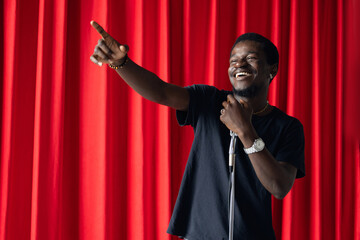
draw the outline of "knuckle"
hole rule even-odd
[[[96,48],[94,53],[99,57],[105,59],[103,58],[107,58],[106,57],[102,51],[98,48]]]
[[[100,52],[99,47],[97,45],[94,50],[94,53],[97,54]]]

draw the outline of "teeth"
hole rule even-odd
[[[236,77],[247,76],[252,75],[250,73],[246,72],[238,72],[240,73],[236,73],[235,77],[238,78]]]

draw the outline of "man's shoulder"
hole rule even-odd
[[[203,92],[212,91],[219,91],[219,89],[214,86],[203,84],[195,84],[187,86],[185,88],[194,90],[195,91],[205,91]]]
[[[274,107],[273,111],[273,115],[281,125],[282,124],[289,126],[303,128],[302,123],[297,118],[286,113],[280,109],[276,107]]]
[[[214,86],[203,84],[193,84],[195,85],[186,86],[185,88],[189,90],[192,94],[192,92],[196,93],[197,96],[208,96],[223,95],[227,96],[226,95],[231,93],[231,91],[223,90],[221,90]]]

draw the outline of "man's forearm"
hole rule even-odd
[[[120,44],[105,31],[99,24],[94,21],[91,21],[92,27],[101,35],[102,39],[99,39],[93,53],[90,58],[91,61],[100,66],[103,64],[109,64],[110,67],[115,68],[117,72],[127,84],[142,96],[148,100],[180,110],[187,110],[190,99],[189,94],[185,88],[164,82],[155,74],[141,67],[129,59],[127,54],[129,50],[129,46]]]
[[[166,96],[163,89],[164,87],[164,82],[155,74],[141,67],[131,60],[129,59],[127,63],[121,68],[115,70],[125,82],[133,89],[142,96],[147,99],[154,102],[158,103],[163,104]]]
[[[189,102],[189,95],[186,89],[172,84],[167,83],[162,80],[155,74],[136,64],[136,63],[129,59],[127,63],[122,68],[116,69],[117,72],[124,81],[133,89],[142,96],[147,99],[154,102],[171,107],[178,110],[187,110]]]

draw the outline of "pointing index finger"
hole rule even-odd
[[[93,28],[95,28],[96,31],[101,35],[103,39],[105,39],[111,36],[97,23],[98,22],[92,21],[90,23]]]

